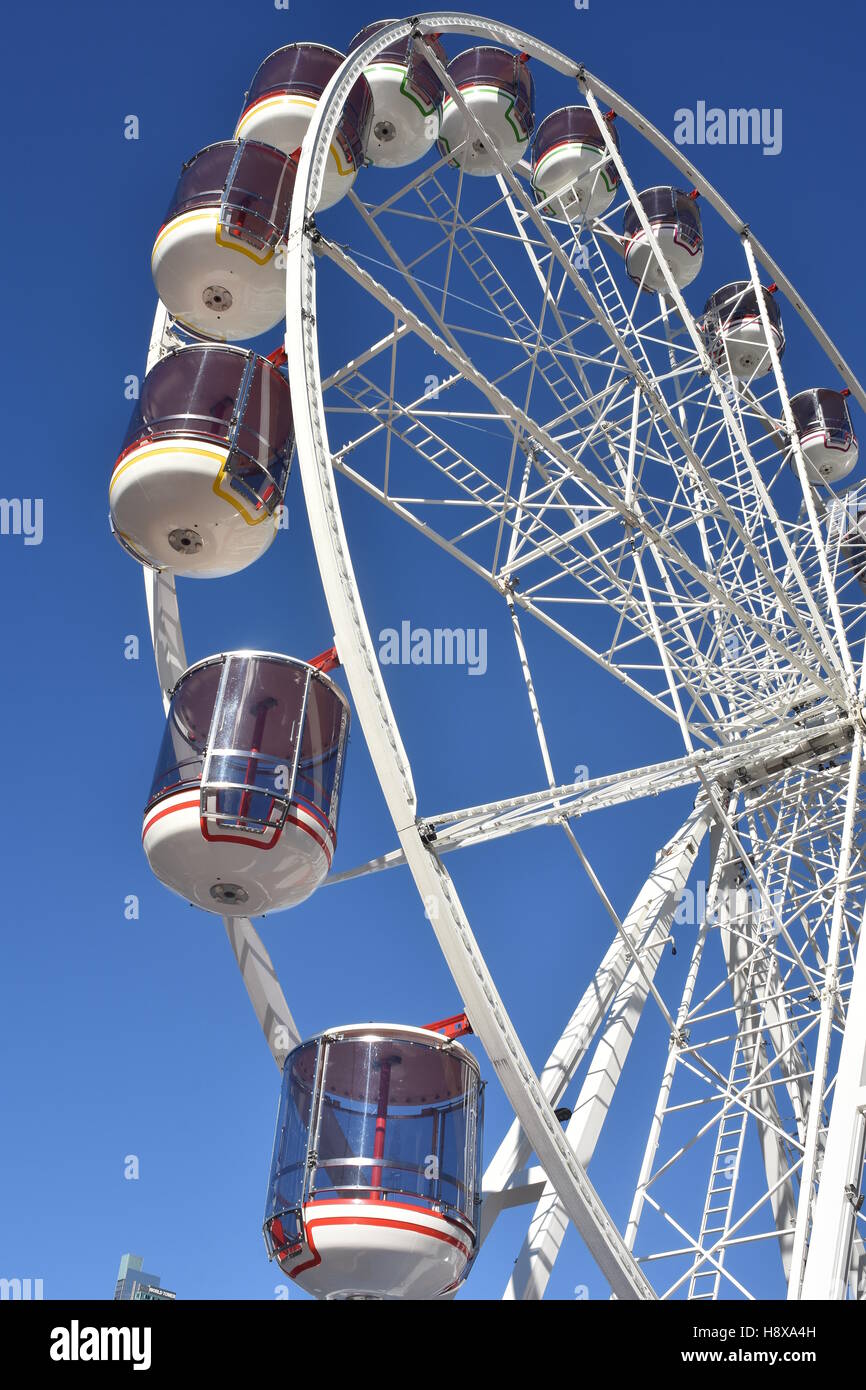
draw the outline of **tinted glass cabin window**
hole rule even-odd
[[[536,133],[533,150],[535,163],[539,162],[555,146],[572,141],[604,150],[604,142],[592,112],[588,107],[572,106],[554,111],[540,124]],[[618,133],[613,123],[608,121],[608,129],[616,148],[620,149]]]
[[[254,368],[236,432],[230,470],[233,483],[255,501],[261,499],[271,512],[283,498],[294,445],[294,432],[290,390],[286,380],[265,358],[254,358]]]
[[[346,98],[337,130],[338,135],[346,146],[356,166],[360,167],[366,156],[366,148],[373,111],[372,90],[363,74],[354,85]]]
[[[226,235],[234,235],[257,247],[275,246],[287,232],[296,167],[295,162],[277,149],[257,141],[228,141],[215,143],[195,155],[184,167],[165,216],[165,222],[200,207],[222,207],[220,221]]]
[[[661,185],[643,192],[637,196],[645,214],[652,225],[674,225],[683,239],[693,242],[701,238],[701,218],[695,202],[685,191]],[[642,229],[636,210],[630,205],[624,213],[624,234],[630,238]]]
[[[347,717],[345,707],[335,691],[313,675],[310,683],[300,756],[295,787],[296,794],[318,807],[336,828],[344,740]]]
[[[819,388],[816,393],[820,410],[825,426],[836,437],[852,432],[850,416],[846,400],[840,393],[826,388]]]
[[[225,182],[233,161],[236,148],[236,141],[215,142],[196,154],[184,165],[164,219],[166,223],[176,217],[197,207],[212,206],[220,202]]]
[[[188,784],[196,784],[200,781],[204,757],[222,666],[220,661],[191,672],[175,691],[171,701],[147,806],[159,798]]]
[[[191,345],[168,355],[155,365],[145,379],[124,440],[122,453],[141,441],[174,436],[201,438],[234,444],[229,472],[241,491],[255,503],[262,499],[271,511],[282,498],[294,445],[294,434],[290,391],[287,381],[269,361],[249,352],[215,345]],[[242,391],[250,362],[253,366],[244,400]],[[232,435],[236,412],[242,405],[242,409]]]
[[[441,98],[443,89],[440,80],[427,60],[416,51],[410,35],[386,47],[371,62],[371,67],[381,63],[400,64],[408,68],[410,86],[419,93],[426,105],[435,106]],[[363,28],[350,43],[349,52],[354,52],[384,27],[390,21],[378,21]],[[440,41],[431,34],[424,34],[423,38],[443,66],[447,66],[447,57]]]
[[[246,108],[269,94],[288,93],[309,97],[318,101],[333,75],[344,61],[344,55],[326,46],[311,44],[298,44],[287,46],[268,56],[257,70],[246,99]],[[353,86],[346,99],[338,130],[357,164],[363,162],[369,123],[372,113],[372,95],[366,79],[362,76]]]
[[[456,57],[448,67],[449,76],[458,88],[470,84],[487,84],[499,87],[504,91],[519,91],[525,100],[531,104],[534,96],[534,82],[530,68],[509,51],[494,47],[480,46],[468,50]]]
[[[448,67],[449,76],[457,87],[462,90],[471,85],[491,85],[513,96],[515,116],[527,138],[531,134],[534,124],[534,79],[526,63],[519,62],[514,54],[502,49],[491,47],[479,47],[468,50],[454,59]]]
[[[704,310],[705,315],[718,316],[724,324],[728,325],[759,316],[760,312],[757,296],[750,281],[739,281],[722,287],[709,297]],[[765,289],[761,289],[770,322],[776,329],[781,327],[781,313],[776,298]]]
[[[282,1231],[289,1243],[299,1235],[298,1223],[286,1218],[301,1205],[304,1182],[306,1154],[309,1134],[312,1088],[318,1044],[317,1040],[312,1040],[294,1051],[284,1064],[283,1077],[277,1120],[272,1164],[266,1202],[265,1219],[282,1216]]]
[[[317,1149],[318,1163],[311,1180],[311,1195],[325,1197],[343,1191],[350,1195],[381,1195],[391,1200],[418,1200],[444,1203],[474,1224],[475,1215],[477,1077],[460,1056],[400,1040],[347,1039],[329,1047],[323,1077],[322,1111],[329,1124],[320,1131]],[[376,1126],[383,1090],[387,1098],[387,1113],[382,1156],[376,1158]],[[430,1154],[437,1155],[437,1165],[428,1163]]]
[[[314,1043],[303,1044],[286,1061],[266,1218],[280,1212],[279,1203],[293,1204],[299,1200],[303,1174],[298,1165],[307,1147],[310,1122],[315,1126],[316,1165],[309,1178],[307,1198],[345,1197],[444,1204],[474,1225],[480,1168],[480,1084],[476,1068],[459,1054],[398,1038],[349,1038],[323,1043],[321,1089],[311,1122],[306,1096],[313,1088],[318,1054]],[[377,1118],[386,1122],[377,1148]]]
[[[224,823],[254,829],[271,823],[275,810],[283,806],[290,795],[307,679],[307,668],[262,657],[231,656],[215,715],[207,777],[207,812]]]
[[[191,346],[169,354],[158,362],[145,377],[124,442],[124,451],[141,438],[179,434],[227,440],[238,391],[247,361],[247,353],[212,347]]]
[[[307,95],[317,100],[333,74],[343,61],[343,56],[339,51],[326,46],[311,44],[292,44],[275,51],[264,60],[256,72],[247,95],[247,105],[269,94],[286,91]]]
[[[241,144],[222,199],[220,221],[224,234],[241,239],[257,248],[274,247],[284,238],[288,229],[297,165],[295,159],[268,145],[255,141],[245,141]]]
[[[791,398],[790,403],[798,433],[802,435],[814,428],[818,422],[818,414],[817,405],[814,394],[810,391],[801,393]]]

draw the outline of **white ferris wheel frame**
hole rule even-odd
[[[555,786],[518,617],[519,595],[504,590],[549,785],[544,791],[436,818],[437,835],[419,815],[411,767],[390,705],[357,585],[343,525],[327,432],[317,339],[315,258],[323,248],[314,220],[330,145],[347,96],[365,67],[384,48],[410,35],[467,119],[484,131],[421,33],[456,33],[507,45],[572,78],[591,110],[682,322],[709,377],[719,380],[607,127],[599,103],[609,106],[674,165],[742,240],[752,286],[759,291],[758,264],[769,273],[866,412],[866,392],[794,287],[744,223],[673,144],[612,89],[564,55],[509,25],[462,13],[429,13],[387,24],[342,63],[319,102],[301,149],[286,252],[286,345],[300,472],[317,560],[339,655],[401,849],[340,878],[401,862],[408,865],[454,983],[517,1118],[485,1173],[482,1238],[505,1206],[538,1204],[506,1297],[541,1297],[569,1220],[573,1221],[616,1298],[657,1298],[632,1249],[648,1182],[676,1063],[688,1051],[683,1030],[713,907],[726,912],[723,862],[728,853],[747,860],[732,817],[737,785],[746,770],[815,757],[815,739],[777,727],[731,746],[696,748],[670,676],[670,688],[686,751],[682,758],[573,785]],[[542,823],[563,828],[611,917],[616,934],[543,1071],[536,1076],[496,988],[441,856],[446,851]],[[761,1082],[759,1048],[749,1054],[755,1102],[739,1106],[761,1124],[769,1199],[785,1259],[790,1297],[843,1298],[855,1241],[855,1210],[848,1191],[862,1169],[866,1114],[866,958],[861,950],[854,970],[829,1126],[819,1142],[821,1105],[809,1105],[808,1083],[793,1073],[789,1091],[799,1094],[805,1129],[799,1205]],[[822,644],[803,626],[801,636],[815,659],[833,667],[826,685],[809,669],[811,680],[837,701],[839,719],[821,728],[826,755],[850,747],[850,766],[815,1063],[822,1097],[837,1003],[835,949],[838,953],[863,749],[863,673],[851,657],[820,528],[820,522],[762,294],[757,295],[828,610],[826,619],[812,599],[797,556],[786,548],[791,577],[800,587]],[[671,1046],[625,1238],[586,1176],[586,1167],[623,1067],[635,1025],[650,994],[671,1026]],[[668,841],[629,913],[620,921],[573,833],[571,817],[686,784],[699,790],[694,811]],[[674,909],[708,829],[712,864],[705,915],[695,944],[679,1011],[672,1017],[652,982]],[[269,956],[249,918],[223,919],[259,1023],[278,1066],[301,1039]],[[156,665],[166,710],[169,692],[187,665],[173,574],[144,568],[145,588]],[[446,335],[436,335],[335,246],[327,254],[486,395],[494,411],[517,409],[467,362]],[[556,258],[562,250],[515,175],[500,158],[498,183],[519,231],[522,217]],[[640,393],[653,387],[564,257],[562,268],[634,374],[633,456]],[[716,1243],[697,1244],[679,1227],[693,1262],[690,1292],[700,1277],[713,1277],[718,1292],[725,1244],[735,1244],[745,1216]],[[553,1110],[606,1020],[575,1115],[564,1131]],[[713,488],[681,424],[656,397],[674,439],[708,487]],[[171,323],[163,305],[157,307],[147,369],[165,352]],[[605,500],[657,545],[659,539],[611,488]],[[781,1057],[796,1052],[790,1024],[777,1012],[774,1037]],[[548,434],[544,447],[571,467],[575,462]],[[776,914],[781,936],[807,976],[798,949]],[[770,897],[754,868],[751,875],[771,913]],[[739,424],[728,407],[727,422],[736,438]]]

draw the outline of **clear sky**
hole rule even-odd
[[[258,61],[283,43],[308,39],[342,47],[376,13],[343,3],[153,0],[147,4],[15,5],[6,11],[4,284],[6,457],[3,496],[44,499],[43,543],[0,536],[7,669],[0,690],[4,717],[2,1030],[0,1073],[0,1277],[43,1278],[45,1297],[110,1298],[121,1253],[132,1250],[181,1297],[272,1299],[279,1277],[264,1255],[260,1232],[279,1077],[255,1023],[219,919],[195,911],[152,879],[140,846],[140,816],[163,728],[139,570],[108,534],[106,486],[129,416],[124,377],[142,373],[154,304],[148,255],[182,159],[230,133]],[[828,0],[819,9],[772,0],[685,7],[680,0],[592,0],[585,11],[564,0],[498,1],[493,11],[579,58],[672,136],[676,108],[698,103],[782,108],[783,149],[773,158],[754,147],[704,147],[695,160],[772,251],[855,366],[862,355],[862,8]],[[353,495],[346,517],[372,629],[413,624],[488,628],[488,672],[476,680],[460,668],[389,667],[387,679],[426,812],[543,784],[502,601]],[[303,1034],[364,1018],[423,1023],[461,1008],[407,874],[400,871],[321,892],[261,929]],[[550,830],[475,851],[451,866],[480,941],[534,1065],[541,1067],[608,940],[610,926],[563,838]],[[189,661],[235,646],[265,647],[309,658],[332,641],[295,469],[287,498],[292,524],[262,561],[236,578],[182,586],[181,601]],[[586,763],[594,774],[677,755],[675,728],[529,623],[530,655],[546,672],[544,711],[559,779]],[[647,1017],[634,1059],[640,1103],[614,1109],[590,1171],[615,1217],[624,1226],[667,1041],[660,1019]],[[688,796],[583,824],[580,836],[622,914],[691,802]],[[393,847],[394,836],[358,726],[354,728],[345,780],[337,869]],[[520,1245],[525,1212],[501,1220],[462,1297],[498,1297]],[[579,1284],[604,1298],[605,1286],[572,1231],[548,1292],[567,1299]],[[485,1158],[492,1157],[510,1113],[484,1055],[488,1094]],[[688,951],[663,963],[661,987],[677,993]],[[124,140],[124,117],[139,117],[140,139]],[[124,659],[127,636],[140,637],[141,660]],[[767,1259],[766,1292],[779,1293],[777,1266]],[[124,1179],[126,1156],[138,1156],[140,1178]],[[139,897],[139,920],[125,920],[124,900]]]

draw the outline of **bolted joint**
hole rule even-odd
[[[844,1189],[845,1196],[854,1208],[855,1213],[859,1213],[864,1203],[864,1193],[859,1191],[853,1183],[847,1183]]]
[[[310,214],[305,220],[303,230],[316,254],[320,253],[320,244],[322,241],[322,234],[317,225],[314,214]]]
[[[684,1028],[680,1028],[670,1033],[669,1041],[672,1047],[683,1048],[688,1045],[690,1038],[690,1031]]]
[[[426,822],[421,822],[418,826],[419,839],[426,847],[436,842],[437,834],[435,827],[431,824]]]

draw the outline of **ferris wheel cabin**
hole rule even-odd
[[[340,787],[350,715],[345,695],[322,672],[304,662],[274,653],[234,652],[208,658],[187,670],[174,688],[143,826],[143,844],[151,869],[164,884],[199,908],[224,915],[254,916],[294,906],[308,898],[327,875],[336,845]]]
[[[280,48],[264,59],[253,77],[235,133],[235,138],[260,140],[274,146],[285,154],[297,156],[319,99],[334,74],[345,60],[345,55],[328,46],[314,43],[296,43]],[[372,92],[363,74],[349,92],[329,153],[319,205],[323,209],[332,206],[347,194],[365,160],[373,103]]]
[[[703,310],[702,323],[710,354],[716,364],[740,380],[750,380],[772,371],[772,360],[756,294],[750,281],[737,281],[724,286],[711,295]],[[784,354],[785,341],[780,310],[777,301],[769,290],[761,288],[775,350],[780,357]]]
[[[164,223],[156,238],[151,260],[156,292],[174,319],[197,334],[222,341],[249,339],[269,330],[285,316],[285,271],[275,256],[287,233],[297,164],[272,146],[251,140],[217,142],[200,151],[184,165]]]
[[[325,1299],[434,1299],[456,1288],[465,1278],[477,1248],[481,1172],[482,1088],[478,1064],[465,1046],[428,1029],[368,1023],[337,1029],[306,1041],[287,1057],[284,1068],[264,1224],[267,1249],[287,1276],[312,1295]]]
[[[703,239],[700,213],[695,199],[683,190],[667,186],[655,186],[638,194],[638,200],[656,238],[677,288],[683,289],[695,279],[700,270],[703,258]],[[668,290],[667,283],[634,207],[629,205],[624,214],[623,233],[626,242],[625,265],[630,279],[647,292],[665,294]]]
[[[288,381],[269,360],[240,347],[212,344],[192,344],[168,353],[146,375],[109,488],[112,528],[121,544],[141,562],[189,577],[210,578],[237,572],[256,560],[274,540],[294,446],[293,416]]]
[[[835,483],[847,477],[856,465],[859,455],[858,442],[852,426],[846,391],[841,392],[826,388],[814,388],[799,393],[791,398],[790,403],[807,466],[814,479],[829,483]]]
[[[615,165],[607,157],[603,139],[591,109],[580,106],[568,106],[552,112],[539,126],[533,143],[532,186],[536,200],[545,216],[562,220],[590,219],[603,214],[613,201],[619,180]],[[609,123],[610,133],[618,150],[619,141],[615,127]]]
[[[534,80],[523,55],[516,55],[499,47],[483,46],[466,50],[448,65],[448,75],[459,91],[471,115],[477,118],[485,134],[466,116],[448,92],[444,96],[438,145],[440,154],[469,174],[484,176],[496,174],[500,170],[489,149],[485,135],[507,165],[515,166],[526,152],[534,124]]]
[[[366,151],[369,163],[383,167],[402,167],[423,158],[439,136],[440,108],[443,91],[441,82],[427,60],[415,50],[412,37],[408,36],[380,52],[364,71],[372,96],[372,117]],[[371,24],[362,29],[351,42],[349,52],[353,52],[391,21],[385,20]],[[423,37],[444,67],[448,64],[445,51],[435,35],[428,34]]]

